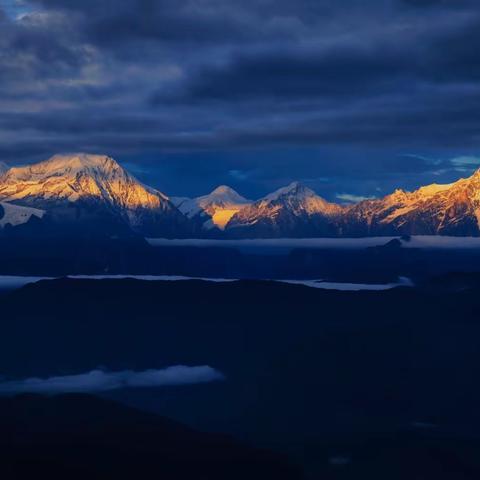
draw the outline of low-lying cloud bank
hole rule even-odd
[[[22,380],[0,382],[0,395],[6,395],[24,393],[54,394],[61,393],[88,393],[112,391],[127,388],[146,388],[206,383],[225,379],[223,374],[209,366],[188,366],[178,365],[159,370],[151,369],[139,372],[128,370],[116,372],[110,372],[98,369],[83,374],[43,378],[30,378]]]

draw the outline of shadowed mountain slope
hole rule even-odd
[[[258,450],[235,441],[227,436],[196,431],[173,421],[92,396],[67,394],[51,397],[28,395],[0,399],[0,457],[3,479],[14,480],[37,478],[56,480],[73,479],[110,479],[159,478],[167,480],[189,480],[193,478],[215,480],[251,478],[261,480],[267,479],[298,480],[304,477],[300,470],[290,465],[283,456],[264,450]]]

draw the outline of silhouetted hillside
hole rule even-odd
[[[41,282],[0,297],[0,362],[3,374],[12,379],[84,373],[100,366],[110,370],[161,368],[171,365],[209,365],[224,374],[226,380],[210,384],[118,391],[106,394],[116,400],[175,419],[201,430],[220,431],[289,454],[292,459],[303,463],[314,478],[324,478],[319,474],[340,475],[326,478],[356,478],[362,463],[369,473],[365,478],[384,480],[387,470],[415,473],[421,464],[426,479],[478,478],[455,476],[455,472],[477,471],[480,391],[477,380],[480,357],[480,292],[474,283],[467,289],[404,288],[380,292],[344,292],[319,290],[296,285],[248,281],[218,284],[199,281],[173,282],[149,282],[134,280],[61,280]],[[329,458],[350,455],[359,469],[331,465]],[[441,470],[448,458],[452,458],[452,469]],[[474,445],[459,452],[458,444]]]
[[[0,398],[0,458],[2,479],[15,480],[36,478],[45,479],[113,479],[156,478],[168,480],[181,480],[202,479],[215,480],[252,478],[261,480],[268,479],[296,480],[303,478],[300,470],[292,466],[281,456],[264,450],[258,450],[236,442],[227,436],[198,432],[175,422],[95,397],[83,395],[64,395],[53,397],[44,397],[33,395],[24,395],[13,398]]]

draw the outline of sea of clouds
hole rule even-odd
[[[48,394],[71,393],[90,393],[103,392],[131,388],[149,388],[207,383],[226,379],[222,373],[207,365],[201,366],[193,366],[178,365],[160,369],[152,369],[141,371],[126,370],[114,372],[98,369],[79,374],[62,376],[54,376],[46,378],[30,378],[18,380],[0,382],[0,395],[8,395],[26,393]]]

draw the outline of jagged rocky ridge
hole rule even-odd
[[[383,198],[375,200],[367,200],[346,209],[340,220],[338,234],[359,236],[400,234],[423,235],[441,235],[478,236],[480,232],[479,226],[480,218],[480,171],[476,171],[470,178],[462,179],[448,185],[440,185],[434,184],[423,187],[413,192],[398,190]]]
[[[16,167],[0,173],[0,228],[30,225],[53,225],[57,228],[83,232],[105,231],[111,234],[135,233],[146,237],[192,237],[245,238],[374,236],[379,235],[441,235],[480,236],[480,170],[470,177],[447,185],[432,184],[411,192],[399,190],[383,198],[366,200],[353,205],[341,205],[329,202],[297,181],[255,202],[248,201],[228,186],[220,186],[208,195],[196,198],[168,197],[164,194],[139,182],[109,156],[77,154],[73,155],[57,155],[46,161],[26,167]]]
[[[288,186],[280,189],[250,205],[235,214],[227,225],[227,231],[232,235],[242,237],[271,237],[294,236],[336,236],[337,229],[336,225],[343,211],[341,206],[328,202],[317,195],[310,189],[295,181]]]
[[[366,200],[353,205],[345,206],[329,203],[304,186],[295,183],[268,196],[241,211],[233,217],[227,227],[232,236],[245,237],[294,237],[327,236],[340,237],[344,236],[409,235],[441,235],[478,236],[480,232],[480,171],[476,171],[471,177],[446,185],[431,184],[412,192],[397,190],[390,195],[379,199]]]

